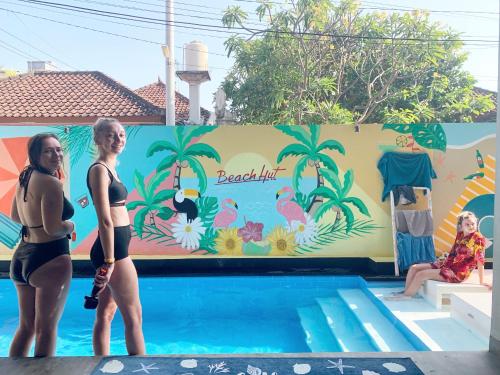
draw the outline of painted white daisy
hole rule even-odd
[[[185,248],[189,250],[194,250],[199,248],[199,242],[201,235],[205,233],[206,228],[203,227],[203,223],[199,217],[192,221],[188,223],[186,214],[180,214],[177,222],[172,224],[172,232],[176,242],[181,244],[182,248]]]
[[[301,221],[295,220],[292,221],[288,227],[287,225],[288,232],[293,232],[295,237],[295,242],[299,245],[310,243],[313,238],[315,237],[317,229],[316,224],[314,220],[310,215],[306,214],[306,223],[302,223]]]

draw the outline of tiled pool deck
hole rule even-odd
[[[425,375],[445,375],[449,374],[456,375],[498,375],[500,367],[500,353],[495,354],[491,352],[484,351],[480,352],[419,352],[397,353],[344,353],[296,354],[290,355],[284,354],[277,356],[268,355],[259,357],[313,357],[344,358],[355,357],[364,358],[368,357],[385,358],[411,358]],[[100,357],[57,357],[59,358],[27,359],[18,359],[0,358],[0,374],[33,375],[45,374],[56,375],[89,375],[100,361]],[[194,358],[191,356],[169,356],[177,358]],[[203,356],[213,358],[222,357],[227,358],[231,355],[222,356]],[[237,357],[258,357],[250,355],[245,356],[239,355]]]

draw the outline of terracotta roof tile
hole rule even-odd
[[[157,82],[140,88],[134,91],[136,93],[160,108],[165,108],[166,98],[166,91],[165,84],[159,80]],[[189,118],[189,99],[176,91],[175,94],[176,123],[187,122]],[[210,112],[202,107],[200,107],[201,116],[206,122],[210,116]]]
[[[0,117],[7,118],[20,118],[95,117],[160,116],[164,115],[164,110],[145,99],[123,85],[100,72],[94,71],[80,71],[76,72],[39,72],[0,79]]]

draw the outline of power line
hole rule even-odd
[[[3,0],[0,0],[0,3],[15,5],[16,6],[20,6],[32,9],[41,10],[52,13],[72,16],[73,17],[77,17],[102,22],[121,25],[129,27],[137,28],[141,29],[163,31],[164,29],[162,28],[145,26],[122,22],[99,18],[91,17],[83,15],[77,15],[72,13],[50,9],[46,7],[41,8],[36,6],[25,4],[18,4]],[[178,33],[186,35],[207,37],[214,38],[227,39],[227,36],[218,35],[214,35],[205,33],[203,34],[189,33],[181,31],[176,31]],[[235,32],[231,35],[239,35],[240,33]],[[210,52],[210,54],[216,54],[214,53]]]
[[[157,45],[163,45],[163,43],[156,42],[138,38],[136,38],[124,35],[96,29],[79,25],[77,25],[60,21],[54,20],[40,16],[36,16],[29,14],[21,12],[16,12],[8,9],[0,8],[0,9],[8,12],[21,14],[30,17],[36,18],[69,26],[110,35],[132,40],[144,42]],[[212,69],[225,70],[229,70],[230,68],[219,67],[210,66],[208,67]],[[199,51],[198,49],[190,49],[185,47],[179,46],[175,46],[175,48],[180,49],[194,50]],[[224,54],[215,53],[211,52],[206,52],[209,54],[213,54],[221,56],[228,57]],[[28,58],[36,59],[40,59],[32,56]]]
[[[499,41],[495,41],[476,39],[467,39],[449,38],[445,39],[433,38],[401,37],[387,37],[379,36],[379,37],[360,35],[350,35],[314,32],[296,32],[280,30],[259,29],[255,29],[239,27],[234,27],[231,29],[243,30],[249,33],[271,33],[283,35],[322,36],[351,39],[370,40],[377,40],[392,41],[397,40],[401,41],[432,42],[472,42],[495,43]],[[136,16],[130,14],[105,11],[90,8],[70,6],[64,4],[35,0],[18,0],[18,1],[38,4],[50,7],[63,8],[63,9],[109,17],[129,20],[139,22],[144,22],[160,24],[167,24],[165,20],[148,17]],[[216,32],[227,32],[227,28],[223,26],[202,24],[190,22],[174,21],[173,24],[178,27],[182,27],[176,24],[185,25],[189,25],[193,28],[203,30]],[[201,27],[211,29],[201,29]]]
[[[14,53],[15,53],[20,56],[29,60],[30,59],[39,60],[38,58],[26,52],[21,50],[16,47],[11,45],[8,43],[4,41],[0,40],[0,47],[2,47],[5,49],[9,50]]]
[[[36,47],[20,38],[0,27],[0,31],[23,43],[40,52],[48,56],[66,66],[72,69],[77,70],[79,69],[68,64],[54,56]]]

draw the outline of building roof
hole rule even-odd
[[[125,123],[163,123],[165,111],[101,72],[95,71],[78,71],[74,72],[52,71],[31,73],[0,79],[0,123],[25,123],[29,122],[40,123],[90,123],[101,117],[114,117]]]
[[[159,78],[158,82],[150,84],[135,90],[136,93],[157,106],[164,109],[166,101],[166,91],[165,84]],[[183,95],[176,91],[175,94],[176,123],[186,123],[189,119],[189,99]],[[210,116],[210,112],[202,107],[200,107],[201,118],[206,122]]]

